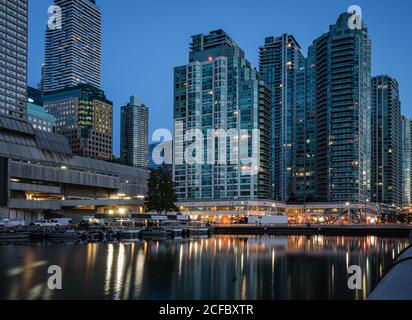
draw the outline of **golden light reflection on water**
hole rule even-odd
[[[113,263],[114,249],[114,245],[112,244],[108,244],[107,252],[107,260],[106,267],[105,280],[104,293],[107,297],[110,294],[111,284],[112,271]]]
[[[0,246],[0,255],[7,258],[0,261],[0,296],[9,299],[89,298],[100,299],[287,299],[366,299],[386,267],[407,245],[407,239],[384,239],[376,237],[279,236],[256,237],[252,236],[218,236],[207,239],[190,239],[128,243],[90,244],[68,247],[63,244],[51,247],[18,246],[12,251]],[[64,289],[58,293],[47,290],[46,271],[49,264],[62,264],[64,276]],[[350,291],[347,287],[347,267],[354,264],[360,265],[363,271],[362,280],[363,288],[359,291]],[[21,260],[13,259],[16,249]]]
[[[116,280],[114,286],[114,290],[115,294],[114,298],[117,300],[121,299],[120,298],[120,294],[123,284],[124,267],[125,253],[125,248],[123,243],[119,244],[117,261],[116,276]]]
[[[143,284],[144,273],[144,269],[146,257],[146,253],[145,251],[146,249],[142,250],[139,250],[137,257],[136,268],[135,274],[136,276],[135,285],[135,289],[134,298],[139,300],[141,292]],[[146,245],[145,248],[147,248]]]

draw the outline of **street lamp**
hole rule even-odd
[[[240,218],[239,220],[240,216],[239,210],[237,212],[237,223],[240,224]],[[241,202],[241,206],[243,207],[239,208],[237,209],[240,209],[244,210],[243,205],[244,207],[245,202]]]
[[[347,220],[348,224],[350,221],[350,217],[351,219],[350,214],[351,214],[350,209],[350,202],[346,202],[345,204],[347,208]]]

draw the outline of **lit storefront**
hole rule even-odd
[[[373,224],[378,222],[378,209],[374,206],[370,204],[330,203],[320,203],[304,205],[287,205],[283,203],[270,201],[254,201],[225,201],[178,202],[177,205],[183,215],[189,215],[190,219],[207,223],[226,224],[247,223],[247,218],[253,216],[268,216],[287,215],[290,224],[327,223],[350,223],[358,219],[364,222]]]

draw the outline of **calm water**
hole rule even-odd
[[[277,236],[251,237],[216,236],[208,239],[192,239],[104,244],[99,243],[81,244],[56,243],[40,244],[0,245],[0,299],[365,299],[377,283],[385,267],[389,265],[394,257],[407,246],[407,239],[368,237],[353,237],[297,236],[281,237]],[[360,265],[363,269],[363,290],[352,291],[347,288],[347,265]],[[47,286],[47,270],[50,265],[60,265],[63,272],[63,291],[50,291]]]

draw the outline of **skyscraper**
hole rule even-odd
[[[410,207],[412,203],[412,140],[412,124],[411,120],[402,115],[401,120],[402,125],[401,130],[401,156],[402,178],[402,184],[401,199],[403,207]]]
[[[149,159],[148,152],[148,122],[149,112],[147,107],[143,104],[141,102],[139,98],[131,95],[129,103],[121,108],[121,159],[122,163],[129,166],[147,168]]]
[[[371,177],[371,132],[370,128],[371,120],[371,41],[368,34],[368,27],[362,22],[361,28],[350,29],[348,22],[352,15],[348,13],[342,13],[338,19],[335,25],[331,25],[329,31],[314,41],[312,47],[316,69],[316,154],[316,173],[317,195],[319,201],[336,202],[365,203],[370,201]]]
[[[112,102],[107,99],[103,91],[90,85],[80,84],[74,87],[48,92],[43,96],[43,100],[46,111],[56,117],[56,133],[63,135],[67,138],[72,148],[74,154],[90,158],[104,160],[112,160],[112,132],[113,106]]]
[[[252,68],[243,51],[228,34],[221,30],[214,30],[207,35],[201,34],[192,36],[189,64],[174,69],[174,115],[175,125],[174,148],[174,179],[179,200],[211,200],[270,199],[270,166],[271,98],[269,89],[260,79],[259,73]],[[239,155],[242,141],[249,147],[249,153],[254,149],[260,159],[258,168],[252,168],[253,164],[243,164]],[[196,141],[205,142],[204,149],[188,152],[191,139],[182,139],[192,134],[196,134]],[[260,129],[259,133],[260,145],[252,144],[253,129]],[[196,154],[200,161],[195,163],[188,163],[183,156]],[[210,155],[211,161],[205,161]],[[257,170],[256,174],[252,174],[252,170]],[[216,139],[220,143],[217,148]]]
[[[260,47],[260,72],[262,76],[262,80],[271,88],[272,98],[272,157],[271,161],[272,165],[272,175],[273,189],[272,197],[276,200],[287,202],[291,199],[295,198],[294,174],[294,156],[293,156],[295,125],[294,121],[296,109],[296,72],[303,57],[300,50],[300,46],[292,35],[285,34],[278,37],[266,37],[264,46]]]
[[[0,27],[1,25],[0,40],[1,44],[0,49],[0,116],[5,116],[10,118],[23,120],[27,118],[26,106],[27,100],[27,75],[28,25],[28,0],[12,0],[8,1],[2,1],[0,5]]]
[[[298,202],[314,202],[318,200],[316,190],[317,186],[316,179],[316,143],[317,139],[316,120],[316,75],[315,52],[311,46],[307,58],[301,61],[296,77],[296,109],[294,113],[294,128],[295,126],[293,151],[294,159],[294,193]]]
[[[100,89],[101,81],[101,14],[100,9],[96,4],[96,0],[55,0],[53,3],[61,8],[62,18],[61,29],[48,27],[46,31],[45,58],[44,69],[42,73],[42,91],[46,92],[61,89],[83,83],[92,85]]]
[[[378,76],[372,78],[372,180],[372,201],[377,203],[386,204],[391,210],[396,212],[396,207],[400,207],[401,201],[401,185],[402,181],[401,170],[402,166],[401,161],[401,106],[399,94],[398,82],[394,79],[388,76]]]

